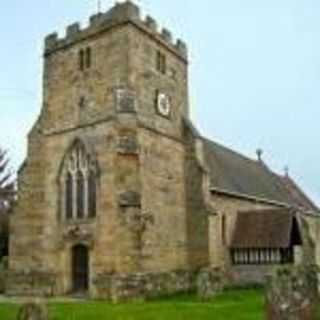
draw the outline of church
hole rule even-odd
[[[188,48],[182,40],[174,40],[171,32],[166,29],[159,30],[156,20],[149,16],[142,18],[139,7],[129,1],[114,5],[109,11],[91,16],[89,25],[82,29],[78,23],[68,26],[63,39],[56,33],[46,36],[44,50],[43,100],[40,114],[28,136],[28,150],[26,159],[19,171],[18,180],[19,191],[18,202],[10,221],[9,269],[7,283],[7,295],[42,295],[51,296],[84,293],[93,298],[109,298],[117,289],[137,295],[146,289],[157,295],[192,290],[195,274],[204,267],[222,269],[229,284],[263,283],[268,270],[278,265],[297,264],[307,261],[320,264],[319,240],[320,220],[319,210],[288,174],[281,176],[271,170],[264,162],[259,151],[257,159],[251,159],[204,137],[191,121],[188,88]]]

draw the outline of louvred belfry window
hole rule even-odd
[[[84,145],[79,141],[77,141],[68,153],[66,157],[62,172],[63,172],[64,195],[63,193],[64,201],[61,203],[64,203],[64,219],[69,220],[81,220],[95,217],[97,209],[97,165],[93,156],[89,154]]]
[[[84,50],[81,49],[79,52],[79,68],[82,72],[83,71],[85,66],[84,61],[85,55]]]
[[[158,71],[163,74],[166,74],[167,67],[166,56],[161,51],[157,51],[156,60],[156,65],[157,71]]]
[[[87,69],[91,68],[92,62],[92,51],[90,47],[85,48],[87,49],[81,49],[79,52],[79,67],[80,71],[85,71],[83,70]]]
[[[87,48],[86,49],[86,68],[90,68],[91,66],[91,48],[89,47]]]

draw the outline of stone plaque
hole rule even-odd
[[[126,89],[120,88],[122,89],[116,89],[116,106],[117,112],[124,113],[135,113],[136,109],[136,103],[135,94],[131,91]]]

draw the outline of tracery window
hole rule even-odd
[[[77,141],[66,156],[63,171],[62,183],[64,186],[63,190],[64,204],[64,218],[67,220],[78,220],[92,218],[96,217],[97,205],[97,165],[93,156],[88,153],[84,145],[79,141]]]

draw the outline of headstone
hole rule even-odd
[[[267,282],[266,303],[266,320],[315,320],[316,306],[318,302],[317,281],[317,270],[313,267],[284,267],[276,270],[274,272],[269,278]]]
[[[24,304],[19,311],[18,315],[17,320],[48,320],[48,309],[47,305],[43,302],[33,302]]]
[[[213,268],[206,268],[201,270],[198,274],[197,279],[197,292],[198,298],[202,301],[207,301],[213,298],[214,297],[223,290],[224,286],[224,277],[220,269],[216,268],[212,269]]]

